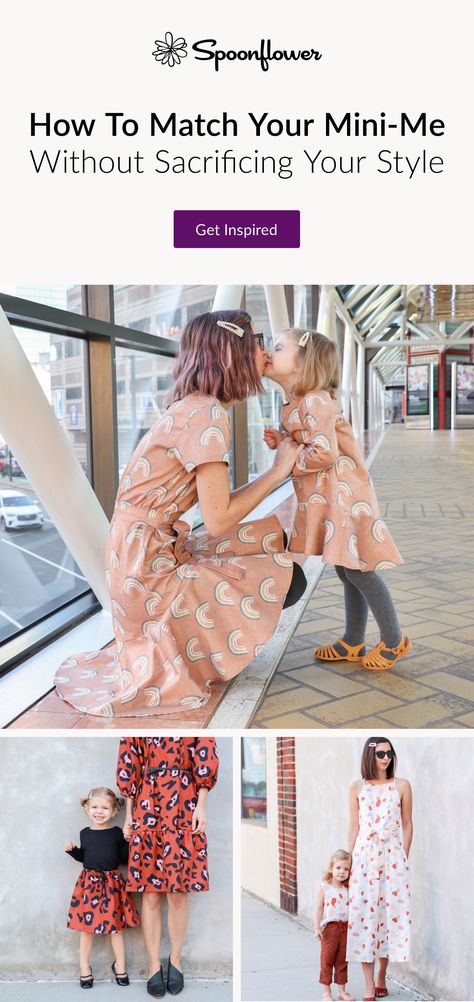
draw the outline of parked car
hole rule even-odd
[[[0,490],[0,529],[3,531],[9,531],[13,529],[29,528],[32,527],[42,528],[44,521],[44,516],[37,501],[23,492],[11,490]]]
[[[13,476],[24,477],[24,473],[16,458],[7,456],[0,456],[0,473],[4,476],[8,476],[15,477]]]
[[[12,477],[16,476],[20,477],[24,477],[24,473],[17,460],[12,456],[11,463],[11,475]]]

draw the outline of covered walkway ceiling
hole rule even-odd
[[[370,358],[384,384],[405,382],[406,347],[445,351],[448,347],[463,346],[474,343],[474,286],[396,285],[343,285],[335,287],[336,308],[345,322],[349,324],[356,339],[370,354]]]

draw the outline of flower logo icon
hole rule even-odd
[[[171,67],[181,62],[188,54],[186,50],[187,44],[184,38],[181,37],[174,40],[171,32],[166,32],[164,41],[160,40],[155,40],[156,49],[153,53],[155,60]]]

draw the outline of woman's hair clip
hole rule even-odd
[[[298,346],[301,347],[305,347],[311,335],[311,331],[306,331],[300,338],[298,342]]]
[[[376,742],[369,742],[368,748],[376,748]]]
[[[235,334],[240,338],[242,338],[245,332],[241,326],[223,320],[219,320],[216,322],[218,326],[225,329]]]

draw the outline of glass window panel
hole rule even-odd
[[[312,307],[312,286],[308,285],[294,285],[294,327],[309,329],[313,328]]]
[[[0,427],[0,643],[90,590],[89,586],[20,465],[4,438]],[[88,417],[84,392],[84,342],[61,335],[13,328],[50,404],[70,440],[75,454],[87,474],[88,467]],[[68,399],[66,389],[66,374],[72,375],[77,393],[73,400]],[[65,348],[72,340],[74,351],[69,355]],[[48,442],[43,444],[45,458],[48,453]]]
[[[281,406],[281,394],[279,388],[269,380],[263,379],[263,385],[266,393],[250,398],[247,403],[248,443],[248,477],[251,482],[264,472],[273,464],[274,454],[265,444],[263,440],[264,427],[279,427],[279,417]],[[271,352],[273,346],[269,318],[263,286],[245,286],[245,308],[251,316],[256,330],[264,333],[267,347]]]
[[[266,745],[265,738],[255,737],[246,737],[241,739],[242,764],[241,773],[242,802],[241,807],[241,818],[263,822],[267,821],[267,795],[266,772]]]
[[[173,357],[166,357],[145,351],[117,346],[115,355],[117,386],[117,419],[119,472],[122,473],[129,459],[142,437],[159,418],[166,408],[166,400],[172,384],[171,372],[175,361]]]
[[[202,313],[212,310],[213,303],[217,286],[213,285],[147,285],[123,285],[114,287],[115,322],[119,325],[142,331],[150,334],[173,339],[179,339],[183,329],[187,322]]]
[[[72,312],[82,314],[85,312],[83,306],[83,286],[79,285],[44,286],[39,285],[35,286],[23,286],[5,287],[3,284],[1,292],[14,296]]]

